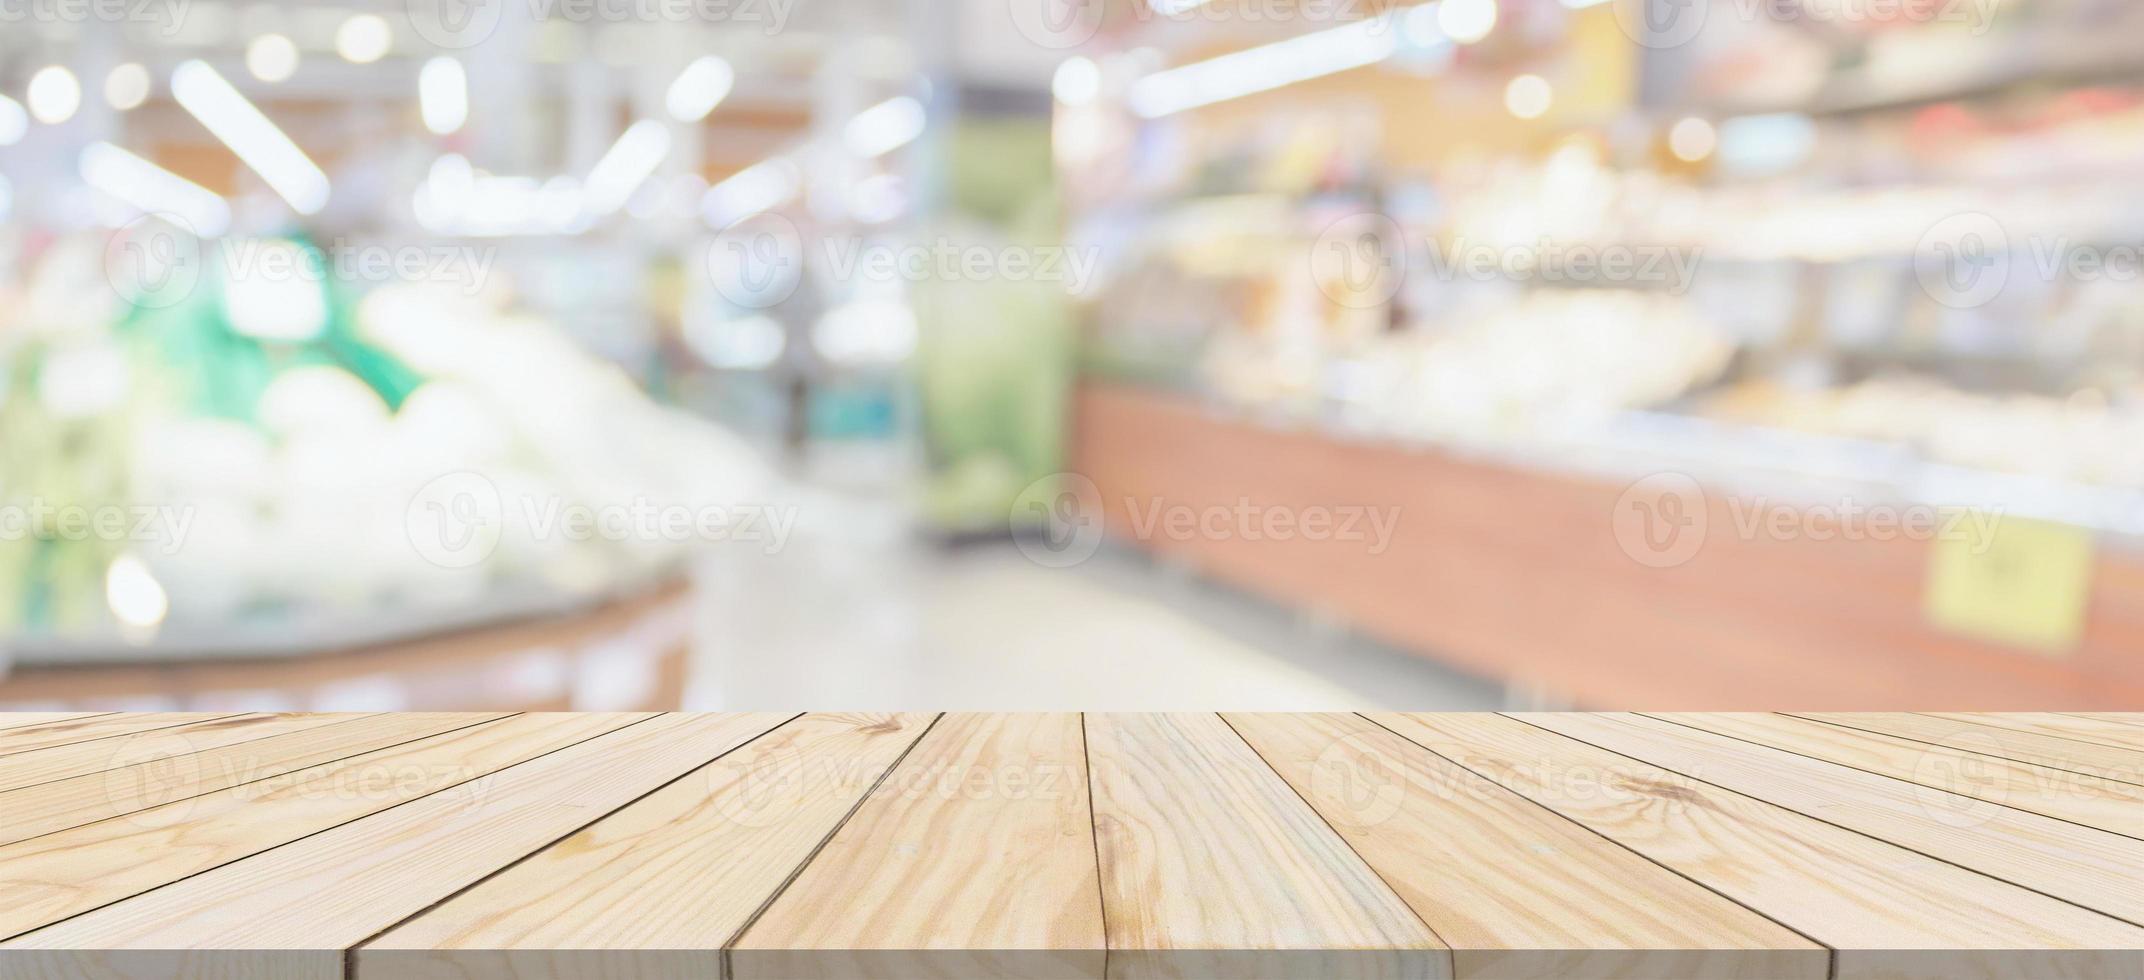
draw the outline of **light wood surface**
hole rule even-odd
[[[1077,715],[950,714],[942,719],[737,944],[732,954],[733,976],[786,978],[995,976],[1036,978],[1103,975],[1106,948],[1081,717]]]
[[[497,972],[613,976],[681,976],[719,973],[721,953],[766,901],[800,868],[930,723],[929,715],[813,714],[794,720],[425,913],[358,951],[358,968],[385,976],[454,978]],[[762,716],[751,724],[765,730],[786,719]],[[556,950],[586,951],[560,960]]]
[[[1086,717],[1096,836],[1112,976],[1268,976],[1298,973],[1334,976],[1450,976],[1449,950],[1387,884],[1219,717],[1209,714],[1143,715],[1095,714]]]
[[[138,732],[13,754],[0,758],[0,793],[57,780],[150,764],[160,760],[194,758],[206,751],[352,720],[351,716],[316,714],[247,714]]]
[[[2132,977],[2144,975],[2144,786],[2092,773],[2144,755],[2125,746],[2144,715],[1034,715],[971,714],[437,715],[25,718],[0,715],[0,732],[37,743],[8,757],[56,777],[0,793],[0,978],[308,978],[503,980],[807,977]],[[129,738],[185,728],[194,733],[150,760],[111,760]]]
[[[1914,977],[2116,976],[2144,969],[2144,929],[1798,813],[1508,717],[1451,715],[1372,715],[1373,720],[1655,861],[1834,949],[1837,977]]]
[[[1828,968],[1829,951],[1483,778],[1439,758],[1357,715],[1228,715],[1229,722],[1343,836],[1453,950],[1458,975],[1551,978],[1579,975],[1631,977],[1749,976],[1823,978]],[[1559,874],[1543,877],[1534,865],[1553,858]]]
[[[239,716],[233,713],[110,714],[80,717],[0,730],[0,764],[4,764],[23,754],[57,747],[86,743],[138,733],[206,723]]]

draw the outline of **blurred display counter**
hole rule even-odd
[[[1076,398],[1073,470],[1094,482],[1106,527],[1118,539],[1274,601],[1349,621],[1367,635],[1503,681],[1517,691],[1597,708],[2101,710],[2144,702],[2144,556],[2133,537],[2037,524],[2010,506],[2003,521],[2052,529],[2055,540],[2081,543],[2066,559],[1997,550],[1962,557],[1944,540],[1770,531],[1773,510],[1792,504],[1767,502],[1762,521],[1752,521],[1750,471],[1738,482],[1645,452],[1555,463],[1403,444],[1214,412],[1188,396],[1090,380]],[[1162,533],[1155,515],[1244,508],[1294,519],[1320,509],[1397,508],[1397,521],[1382,551],[1371,540],[1247,533]],[[1648,498],[1669,473],[1702,495],[1689,514]],[[2038,648],[1997,639],[2006,624],[2072,638]],[[1960,581],[1933,569],[1965,562],[1962,578],[2014,576],[2014,597],[1991,581]],[[2065,559],[2079,564],[2067,598],[2054,572]],[[1761,490],[1779,502],[1812,499],[1784,486]],[[1829,498],[1876,501],[1875,490]]]
[[[689,586],[674,582],[632,593],[565,606],[533,599],[501,600],[445,618],[398,618],[392,623],[343,623],[253,631],[213,641],[205,637],[168,637],[152,647],[24,645],[0,651],[0,710],[600,710],[675,710],[681,706],[690,644]]]

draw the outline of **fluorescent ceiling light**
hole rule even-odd
[[[175,99],[301,215],[316,214],[329,201],[330,185],[327,176],[279,129],[212,67],[200,60],[188,60],[173,72],[171,87]]]
[[[1129,99],[1132,110],[1144,118],[1155,118],[1290,85],[1301,81],[1375,64],[1398,51],[1397,25],[1391,13],[1155,73],[1134,84]]]
[[[258,36],[248,44],[244,59],[249,72],[256,78],[264,82],[275,83],[287,80],[294,75],[300,61],[300,53],[294,42],[288,37],[280,34],[271,33]]]
[[[64,67],[55,65],[41,69],[32,76],[25,92],[30,113],[40,122],[50,125],[63,123],[72,117],[80,106],[82,93],[79,82],[71,71]]]
[[[1610,0],[1561,0],[1563,6],[1570,10],[1583,9],[1601,5],[1610,2]]]
[[[1152,10],[1164,16],[1173,16],[1189,12],[1208,4],[1212,0],[1149,0],[1149,5]]]
[[[698,122],[710,114],[732,91],[735,79],[734,71],[729,62],[717,56],[709,55],[695,60],[680,73],[667,92],[666,107],[671,116],[681,122]]]
[[[86,146],[79,159],[79,174],[88,185],[145,213],[171,215],[183,220],[192,232],[203,237],[219,236],[228,229],[230,220],[229,206],[221,197],[111,143],[99,142]]]
[[[868,108],[850,120],[844,131],[844,144],[857,157],[870,158],[881,156],[918,138],[924,130],[927,122],[925,110],[919,101],[909,96],[901,96]]]
[[[421,114],[427,130],[438,135],[447,135],[458,131],[467,121],[469,108],[466,72],[458,60],[441,55],[430,60],[421,69],[419,82]]]
[[[138,107],[146,101],[151,90],[152,80],[147,68],[140,64],[130,62],[116,66],[108,75],[104,85],[104,93],[108,104],[117,111],[128,111]]]
[[[782,206],[795,198],[802,188],[802,174],[798,165],[786,157],[777,157],[752,166],[712,186],[702,198],[702,217],[713,227],[724,228],[737,222]]]
[[[339,55],[351,63],[367,64],[377,61],[389,51],[393,42],[392,26],[383,18],[374,14],[359,14],[349,18],[338,28],[335,38],[335,46]]]
[[[1098,65],[1091,59],[1075,55],[1060,64],[1053,75],[1052,88],[1053,94],[1060,103],[1069,106],[1082,106],[1092,103],[1099,95],[1101,84],[1101,73]]]
[[[627,129],[592,169],[585,183],[585,202],[591,213],[598,216],[613,213],[624,205],[634,191],[654,173],[671,150],[671,137],[665,124],[651,120],[642,120]]]

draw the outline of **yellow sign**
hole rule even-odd
[[[1962,635],[2057,656],[2071,654],[2082,640],[2089,606],[2095,554],[2094,537],[2085,530],[2065,525],[1976,514],[1977,520],[1954,521],[1954,532],[1938,536],[1932,551],[1926,594],[1926,614],[1936,627]]]

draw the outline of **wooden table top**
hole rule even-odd
[[[1969,715],[819,714],[0,715],[0,977],[629,978],[1007,976],[1953,977],[2144,976],[2144,715]]]

